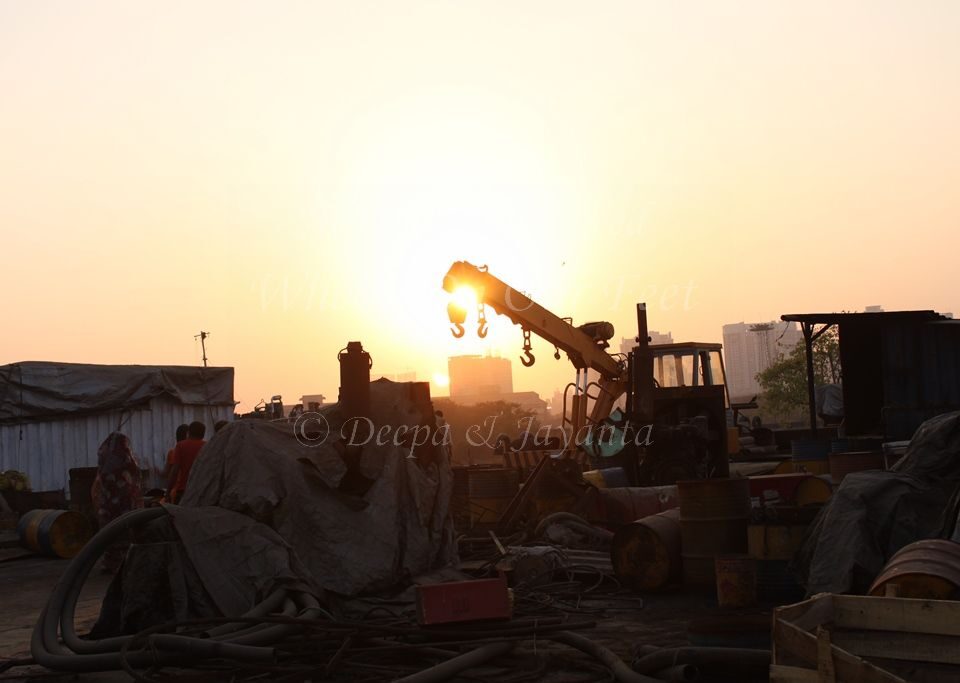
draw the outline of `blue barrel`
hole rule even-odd
[[[835,439],[830,442],[830,453],[842,453],[846,452],[850,450],[849,443],[849,439]]]
[[[67,559],[75,556],[92,537],[91,525],[83,514],[69,510],[47,509],[36,509],[28,512],[21,517],[18,523],[17,530],[21,544],[28,549],[39,554]]]

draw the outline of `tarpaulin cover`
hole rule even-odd
[[[30,361],[0,366],[0,423],[20,423],[129,408],[141,405],[158,396],[168,396],[184,404],[203,405],[233,405],[234,369],[229,367],[156,366],[133,365],[102,365]]]
[[[208,505],[242,514],[273,529],[292,549],[318,587],[348,596],[390,587],[413,576],[457,561],[449,505],[452,489],[452,472],[445,447],[420,446],[410,458],[410,447],[395,444],[397,428],[436,423],[428,400],[426,409],[411,398],[411,384],[381,380],[371,384],[371,417],[378,428],[379,444],[375,439],[362,446],[344,448],[336,406],[325,412],[332,434],[316,448],[301,444],[296,437],[301,425],[245,419],[225,427],[206,444],[191,471],[181,510]],[[213,549],[223,546],[224,575],[236,564],[234,542],[227,530],[218,537],[215,523],[198,538],[177,517],[176,525],[193,560],[189,545],[198,541]]]
[[[796,559],[795,568],[809,595],[823,592],[846,593],[864,593],[892,555],[907,544],[939,535],[948,503],[960,482],[960,411],[929,419],[919,427],[903,457],[888,471],[870,471],[848,474],[814,522]]]

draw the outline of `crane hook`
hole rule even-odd
[[[454,323],[451,328],[451,332],[454,338],[458,339],[464,337],[465,331],[463,325],[459,323]]]
[[[536,360],[534,355],[531,350],[528,348],[523,350],[525,357],[520,358],[522,364],[526,367],[530,367],[534,364]]]
[[[482,303],[478,303],[478,331],[477,333],[479,338],[486,338],[488,330],[485,314],[485,305]]]
[[[560,352],[558,347],[555,347],[555,350],[554,357],[556,360],[560,360],[561,356]]]

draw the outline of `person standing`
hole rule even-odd
[[[112,432],[98,449],[97,475],[91,491],[92,498],[96,509],[99,526],[102,528],[125,513],[143,507],[143,499],[141,485],[141,474],[138,463],[133,454],[129,438],[121,432]],[[115,572],[122,562],[125,551],[124,545],[115,545],[104,553],[102,564],[103,570],[107,572]]]
[[[171,477],[173,455],[177,444],[178,445],[187,438],[189,426],[186,424],[182,424],[177,427],[175,435],[175,446],[170,449],[167,454],[164,468],[160,476],[160,481],[164,483],[169,482]]]
[[[168,482],[168,492],[170,499],[173,503],[179,503],[186,488],[191,469],[205,443],[204,439],[206,428],[203,422],[195,421],[189,424],[187,438],[175,447],[171,462],[172,466]]]

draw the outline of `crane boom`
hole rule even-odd
[[[478,302],[489,305],[499,314],[506,316],[514,323],[532,332],[565,352],[578,370],[588,368],[609,379],[618,378],[622,373],[621,364],[603,350],[595,338],[561,318],[489,273],[465,261],[458,261],[453,264],[444,278],[443,287],[446,291],[452,293],[461,286],[468,286],[476,292]]]
[[[613,336],[613,326],[609,323],[588,323],[579,327],[556,315],[486,271],[465,261],[457,261],[452,265],[444,278],[443,289],[452,294],[465,285],[476,293],[478,303],[490,305],[496,313],[506,316],[515,324],[547,341],[566,353],[578,372],[572,422],[577,431],[586,423],[587,387],[586,370],[593,370],[600,375],[600,393],[595,399],[590,421],[595,423],[606,417],[626,387],[626,372],[624,364],[605,351],[606,341]],[[455,322],[451,314],[451,322]]]

